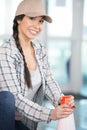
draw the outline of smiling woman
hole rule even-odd
[[[13,22],[13,34],[10,39],[7,40],[0,48],[0,94],[4,91],[5,93],[10,92],[13,97],[13,101],[8,97],[12,106],[14,100],[15,103],[11,110],[12,114],[9,115],[5,121],[5,129],[4,127],[2,118],[0,118],[1,122],[0,126],[0,130],[4,129],[5,130],[36,130],[37,128],[38,122],[49,122],[52,120],[57,120],[62,118],[67,117],[73,112],[74,98],[72,95],[70,99],[68,104],[61,105],[60,102],[61,96],[63,95],[61,90],[58,84],[54,80],[50,71],[47,54],[45,46],[41,44],[39,40],[35,39],[43,29],[43,25],[44,21],[50,23],[52,22],[52,18],[46,14],[45,9],[41,1],[42,0],[24,0],[18,5]],[[45,107],[42,104],[44,97],[45,95],[54,106],[54,109]],[[5,105],[7,105],[6,109],[2,109],[0,112],[4,114],[4,110],[6,111],[8,106],[9,106],[8,102],[5,102]],[[8,98],[5,95],[2,100],[4,101],[8,101],[4,99]],[[13,123],[9,123],[9,121],[13,121]]]

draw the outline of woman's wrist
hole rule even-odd
[[[50,120],[55,120],[54,108],[53,110],[52,108],[50,116]]]

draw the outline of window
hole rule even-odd
[[[52,36],[57,37],[70,37],[72,32],[72,1],[70,0],[66,0],[66,2],[64,6],[59,6],[56,4],[56,0],[48,0],[48,11],[49,15],[51,15],[53,19],[53,23],[49,26],[48,27],[48,36],[51,36],[54,37]]]
[[[69,75],[70,73],[69,69],[70,65],[71,49],[71,40],[70,40],[72,32],[72,1],[70,0],[66,0],[66,1],[65,5],[61,6],[58,6],[56,2],[56,0],[48,0],[48,13],[53,19],[53,23],[49,25],[47,29],[48,29],[47,33],[48,37],[47,43],[48,47],[48,55],[51,69],[55,79],[59,82],[60,82],[64,83],[69,82],[69,77],[70,79]]]
[[[82,49],[82,71],[83,81],[83,85],[86,85],[87,83],[87,58],[86,60],[87,54],[87,0],[84,0],[84,5],[83,18],[83,36]]]
[[[21,0],[8,0],[10,1],[5,0],[1,0],[0,3],[2,8],[0,8],[0,44],[2,44],[3,40],[4,40],[9,37],[12,33],[12,30],[13,20],[15,16],[15,13],[17,5],[21,2],[19,1],[23,1]]]

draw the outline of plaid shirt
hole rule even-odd
[[[39,102],[37,103],[28,99],[26,96],[26,91],[27,93],[28,89],[25,84],[24,73],[24,63],[23,58],[17,47],[16,48],[15,42],[13,38],[11,38],[11,39],[5,42],[0,48],[0,91],[9,91],[13,93],[15,98],[15,101],[16,109],[20,112],[27,118],[36,122],[43,121],[44,121],[48,122],[49,120],[51,109],[40,105]],[[50,72],[49,67],[47,55],[45,47],[43,45],[42,46],[38,40],[34,40],[36,41],[33,41],[33,46],[35,50],[35,55],[37,60],[41,75],[42,81],[42,86],[43,94],[52,102],[54,106],[57,106],[61,93],[61,91],[58,85],[54,80]],[[39,95],[41,96],[38,96],[39,100],[41,98],[42,94]]]

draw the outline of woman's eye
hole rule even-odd
[[[29,17],[29,19],[33,21],[38,20],[37,17]],[[44,20],[43,18],[38,21],[42,24],[43,24]]]
[[[40,22],[41,23],[43,24],[44,23],[44,19],[41,19]]]
[[[29,19],[34,20],[35,20],[35,17],[29,17]]]

